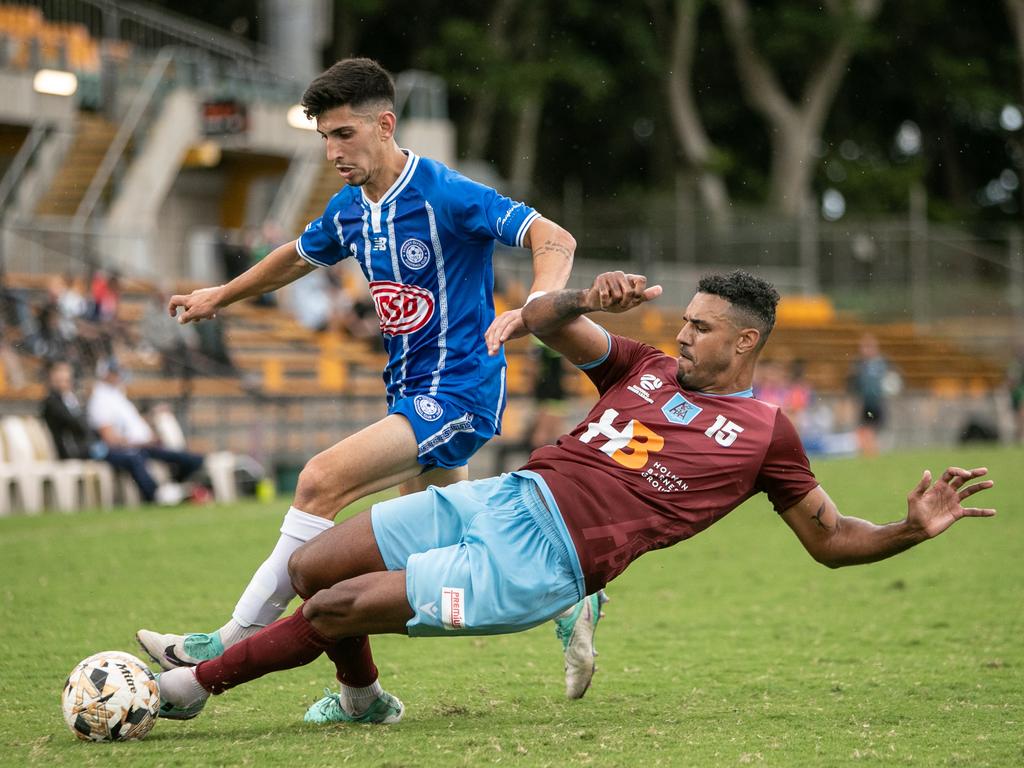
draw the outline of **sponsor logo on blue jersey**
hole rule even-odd
[[[692,422],[694,418],[701,413],[703,409],[690,402],[680,394],[676,392],[671,399],[662,406],[662,412],[670,422],[686,425]]]
[[[503,235],[504,227],[515,211],[525,205],[521,202],[517,202],[509,208],[502,217],[496,220],[496,230],[499,237]]]

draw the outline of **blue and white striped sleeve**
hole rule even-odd
[[[322,216],[310,222],[296,242],[297,251],[302,258],[314,266],[325,267],[335,265],[348,255],[339,237],[340,225],[340,214],[332,200]]]
[[[493,189],[453,173],[448,179],[448,191],[453,209],[458,211],[457,220],[467,231],[479,237],[493,239],[513,247],[522,247],[526,233],[533,221],[540,217],[539,213],[528,205],[503,196]]]

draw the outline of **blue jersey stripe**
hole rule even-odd
[[[449,316],[448,311],[447,280],[445,272],[444,257],[433,208],[429,202],[424,202],[425,208],[427,214],[431,241],[434,252],[438,284],[439,328],[438,345],[439,349],[438,362],[433,374],[430,389],[430,395],[436,395],[447,356],[447,341]]]
[[[388,237],[393,278],[396,283],[402,283],[402,278],[397,246],[394,222],[397,210],[397,201],[390,203],[387,209],[387,219]],[[399,396],[404,397],[406,393],[406,388],[409,354],[409,334],[401,334],[401,383],[399,389]]]

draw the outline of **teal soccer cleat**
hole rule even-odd
[[[325,696],[310,706],[304,717],[305,722],[321,724],[348,722],[352,723],[395,724],[403,718],[404,706],[400,700],[386,692],[382,693],[365,712],[357,716],[350,715],[342,708],[340,695],[325,688]]]

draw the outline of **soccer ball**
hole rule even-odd
[[[158,685],[154,676],[147,666],[133,655],[116,651],[105,651],[93,655],[80,662],[69,675],[62,692],[62,705],[65,722],[77,738],[89,741],[117,741],[143,738],[151,729],[159,712],[160,698]]]

